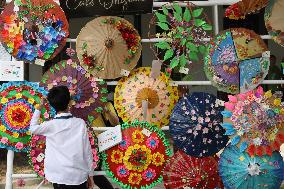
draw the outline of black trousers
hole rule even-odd
[[[53,185],[54,189],[88,189],[87,184],[87,182],[84,183],[80,185],[69,185],[59,184],[53,183]]]
[[[112,185],[106,177],[102,175],[97,175],[93,177],[94,182],[96,186],[97,186],[101,189],[114,189]],[[97,171],[101,171],[101,165],[102,167],[101,163],[96,170]]]

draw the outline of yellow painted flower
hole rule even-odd
[[[18,99],[22,98],[22,94],[20,93],[18,93],[14,96],[16,96],[16,99]]]
[[[1,104],[4,104],[8,102],[8,99],[4,97],[4,98],[1,99]]]
[[[74,84],[78,83],[77,82],[77,79],[73,79],[72,82]]]
[[[162,166],[164,163],[165,162],[164,155],[158,152],[152,155],[152,164],[154,164],[156,166]]]
[[[270,89],[269,91],[265,92],[265,95],[264,96],[268,98],[272,97],[272,93]]]
[[[62,79],[62,81],[65,81],[63,82],[67,81],[67,76],[63,76]]]
[[[31,105],[32,104],[36,101],[34,99],[30,98],[29,97],[28,101]]]
[[[132,133],[132,138],[133,142],[138,143],[142,143],[144,141],[144,137],[143,133],[139,130],[137,130]]]
[[[122,152],[119,150],[114,150],[111,155],[111,161],[117,164],[122,163],[123,157],[123,152]]]
[[[0,126],[0,131],[5,132],[6,131],[6,127],[3,125]]]
[[[128,179],[128,182],[131,184],[135,185],[139,185],[142,179],[142,178],[141,174],[135,173],[131,173]]]
[[[18,138],[19,137],[19,133],[14,132],[13,135],[14,138]]]
[[[134,146],[129,146],[126,152],[125,151],[125,156],[123,157],[123,161],[126,166],[127,169],[140,172],[146,170],[151,163],[151,150],[144,145],[135,144]]]
[[[245,160],[244,156],[242,156],[238,159],[241,161],[244,161]]]
[[[276,106],[280,106],[281,104],[281,99],[280,98],[276,98],[275,100],[274,98],[274,105]]]
[[[284,108],[283,107],[280,111],[280,115],[281,113],[283,116],[284,112]]]
[[[27,135],[31,135],[31,132],[29,131],[26,132]]]

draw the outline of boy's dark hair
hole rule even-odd
[[[70,102],[71,96],[70,98],[70,93],[68,87],[64,86],[56,86],[49,90],[49,92],[47,96],[47,99],[50,104],[55,110],[56,112],[63,111],[67,110],[69,102]]]

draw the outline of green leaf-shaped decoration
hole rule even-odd
[[[167,23],[158,22],[157,24],[161,29],[165,30],[169,30],[169,27]]]
[[[180,61],[176,58],[178,57],[175,57],[171,60],[170,67],[172,69],[178,66],[179,62]]]
[[[23,4],[21,0],[15,0],[14,3],[15,1],[15,5],[20,6]]]
[[[195,26],[199,27],[207,23],[205,22],[207,21],[205,21],[201,19],[195,19],[194,22]]]
[[[175,12],[181,16],[182,16],[182,8],[176,3],[174,3],[173,7],[175,11]]]
[[[101,91],[102,94],[107,94],[108,92],[107,88],[102,88]]]
[[[105,103],[108,102],[107,98],[106,97],[103,97],[99,100],[102,100],[100,101]]]
[[[181,41],[181,45],[184,46],[185,46],[185,45],[187,41],[186,37],[185,39],[184,37]]]
[[[155,14],[158,19],[159,22],[167,22],[167,18],[166,15],[164,15],[160,13],[157,11],[156,10]]]
[[[195,44],[194,44],[190,42],[189,41],[186,45],[187,48],[189,48],[189,50],[194,52],[198,52],[198,49]]]
[[[189,9],[187,8],[186,8],[184,13],[183,18],[184,21],[189,22],[191,19],[191,14]]]
[[[177,28],[178,32],[182,33],[183,31],[184,33],[184,28],[179,26]]]
[[[180,14],[176,12],[174,12],[174,16],[175,18],[178,22],[182,22],[182,18],[181,14]]]
[[[182,34],[180,33],[176,33],[178,34],[175,34],[174,38],[178,39],[183,38]]]
[[[98,107],[97,109],[96,107],[96,112],[98,113],[102,113],[103,112],[103,108],[102,107]]]
[[[168,15],[169,12],[167,7],[165,6],[162,7],[162,8],[164,15]]]
[[[202,14],[203,10],[203,8],[198,8],[200,9],[197,9],[192,12],[192,16],[196,18],[197,17],[198,17]]]
[[[183,53],[180,57],[180,62],[179,60],[180,64],[180,67],[184,67],[185,66],[187,62],[186,57]]]
[[[211,31],[213,29],[212,25],[208,24],[204,24],[203,23],[202,28],[207,31]]]
[[[54,70],[51,66],[50,71],[50,72],[54,74]]]
[[[198,56],[196,52],[190,51],[189,56],[192,61],[199,61],[199,60]]]
[[[90,124],[93,123],[94,119],[95,120],[94,116],[92,116],[88,115],[88,120]]]
[[[206,47],[202,45],[201,44],[198,48],[200,52],[200,53],[205,54],[206,52]]]
[[[166,41],[161,41],[157,43],[154,45],[160,49],[164,49],[162,50],[166,49],[170,49],[170,46],[168,42]]]
[[[60,69],[59,65],[57,64],[55,64],[54,67],[56,69],[59,71]]]
[[[170,50],[167,50],[164,57],[164,61],[165,61],[171,58],[172,56],[173,58],[174,53],[173,49],[168,49]]]

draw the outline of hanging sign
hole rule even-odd
[[[60,0],[60,4],[64,11],[67,16],[67,17],[72,18],[87,17],[100,16],[116,15],[139,14],[150,13],[152,12],[153,4],[153,0]]]
[[[24,79],[24,62],[20,61],[0,61],[0,81],[23,81]]]
[[[121,126],[119,125],[117,126],[112,128],[102,133],[97,136],[98,140],[99,153],[100,152],[104,151],[118,144],[122,141],[122,137]]]

